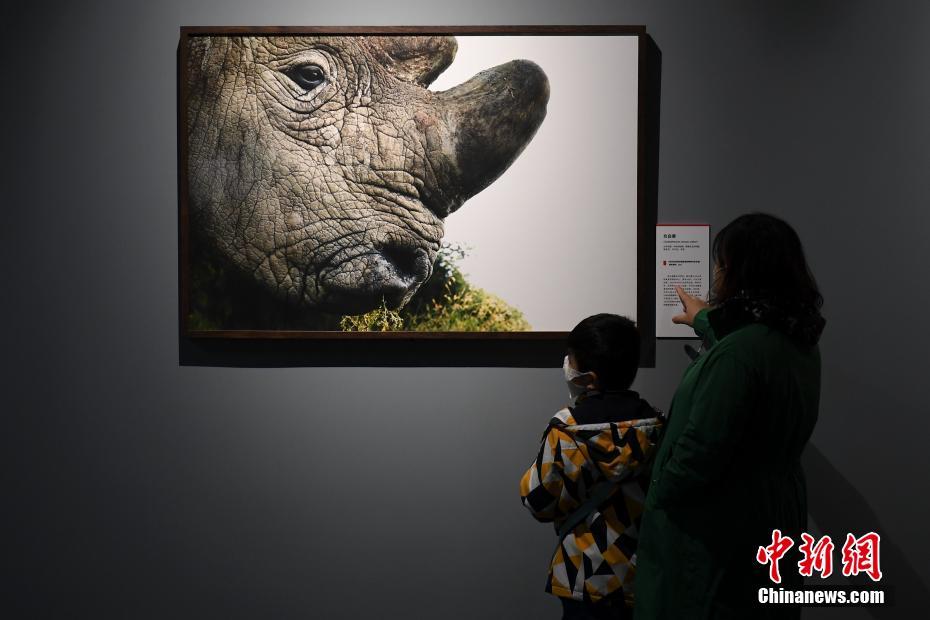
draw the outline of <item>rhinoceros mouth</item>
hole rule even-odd
[[[360,252],[336,262],[318,278],[318,288],[322,295],[315,302],[329,313],[356,314],[366,312],[385,304],[389,308],[396,309],[405,305],[432,273],[432,258],[431,253],[415,244],[394,241],[377,244],[374,248]]]

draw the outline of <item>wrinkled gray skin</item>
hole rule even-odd
[[[429,276],[443,235],[443,219],[502,174],[526,146],[544,118],[550,89],[544,72],[531,61],[517,60],[483,71],[465,83],[441,93],[425,88],[452,62],[458,45],[453,37],[265,36],[261,37],[192,37],[188,63],[189,196],[192,224],[220,255],[283,301],[309,309],[347,314],[367,311],[386,301],[390,307],[402,307]]]

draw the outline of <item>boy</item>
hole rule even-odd
[[[546,590],[561,599],[564,619],[632,617],[632,580],[635,572],[636,528],[641,513],[648,476],[644,466],[653,452],[663,421],[661,413],[629,389],[638,370],[640,337],[635,325],[629,318],[600,313],[582,320],[569,335],[563,368],[571,397],[571,405],[558,411],[548,424],[537,458],[520,480],[522,502],[539,522],[554,522],[560,539],[551,561]]]

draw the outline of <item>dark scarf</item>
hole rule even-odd
[[[796,302],[781,302],[769,297],[742,292],[738,296],[728,299],[708,314],[708,319],[717,337],[721,338],[738,328],[751,323],[761,323],[779,331],[801,344],[810,347],[817,344],[826,322],[815,305]]]

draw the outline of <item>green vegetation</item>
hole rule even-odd
[[[344,331],[360,331],[364,332],[373,331],[395,331],[404,329],[404,320],[399,312],[389,309],[383,300],[382,305],[378,308],[367,313],[359,315],[352,315],[344,316],[340,321],[340,328]]]

